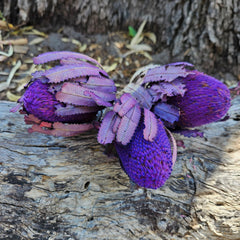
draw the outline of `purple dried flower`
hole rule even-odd
[[[171,146],[167,135],[165,131],[164,126],[160,120],[158,120],[157,125],[157,134],[155,138],[152,142],[146,140],[143,135],[143,129],[146,127],[144,123],[143,119],[141,119],[137,128],[134,135],[131,140],[127,145],[123,145],[119,143],[115,142],[115,146],[119,156],[121,163],[122,167],[127,174],[133,182],[142,187],[156,189],[162,186],[170,176],[172,169],[173,164],[172,159]]]
[[[152,66],[146,67],[136,73],[130,83],[131,87],[127,86],[125,89],[126,92],[130,92],[132,95],[137,96],[145,91],[145,95],[150,95],[151,99],[147,97],[148,106],[152,107],[151,109],[164,123],[167,127],[174,128],[177,123],[181,127],[195,127],[221,119],[227,112],[230,106],[230,91],[225,85],[216,79],[207,75],[191,69],[194,65],[184,62],[163,65],[165,66]],[[134,86],[133,81],[137,81]]]
[[[180,116],[179,120],[177,124],[182,127],[193,127],[198,126],[212,122],[220,120],[227,112],[230,106],[231,102],[230,92],[226,85],[214,78],[205,74],[201,73],[197,71],[193,71],[194,74],[189,75],[182,80],[187,90],[183,96],[177,96],[171,99],[171,103],[178,107],[180,110]]]
[[[57,136],[69,136],[76,135],[82,132],[93,128],[92,122],[96,117],[97,112],[105,107],[110,107],[115,99],[116,88],[113,81],[108,76],[97,61],[83,54],[71,52],[49,52],[40,55],[34,58],[34,64],[40,64],[55,60],[60,60],[60,65],[55,66],[45,71],[40,71],[33,73],[33,78],[27,86],[24,95],[20,98],[19,102],[23,107],[22,113],[26,113],[25,120],[27,124],[34,124],[30,131],[36,131]],[[16,111],[17,107],[11,110]]]
[[[142,107],[140,103],[129,93],[124,93],[116,102],[112,110],[108,111],[104,116],[98,135],[98,140],[100,144],[105,144],[114,142],[117,151],[123,168],[133,182],[142,187],[152,188],[155,189],[161,187],[169,177],[171,173],[172,167],[176,160],[176,144],[171,133],[170,138],[173,143],[173,155],[171,152],[171,146],[162,122],[156,119],[155,115],[149,109]],[[138,94],[134,96],[138,99]]]

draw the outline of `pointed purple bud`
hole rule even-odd
[[[172,159],[171,146],[163,125],[159,119],[158,122],[158,127],[157,134],[153,142],[148,141],[144,139],[143,133],[143,129],[145,128],[143,120],[141,120],[138,127],[133,136],[131,142],[124,146],[124,145],[117,143],[115,145],[117,151],[121,162],[122,167],[132,181],[138,185],[142,187],[156,189],[164,185],[166,181],[170,176],[172,169]]]

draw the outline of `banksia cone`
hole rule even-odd
[[[156,189],[162,186],[170,176],[172,169],[173,164],[172,159],[171,147],[170,142],[164,128],[164,126],[160,120],[158,120],[158,128],[157,135],[152,142],[145,140],[143,134],[143,130],[145,127],[143,120],[141,120],[136,131],[130,142],[125,146],[116,142],[115,141],[115,146],[119,156],[121,163],[122,167],[127,174],[133,182],[142,187]]]
[[[182,79],[186,89],[184,96],[178,96],[170,99],[171,103],[179,108],[180,112],[180,116],[177,124],[181,127],[194,127],[220,120],[227,112],[230,106],[231,101],[230,92],[226,85],[214,78],[205,74],[201,73],[197,71],[193,71],[193,74],[189,75],[185,78]]]

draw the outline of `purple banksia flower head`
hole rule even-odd
[[[140,120],[139,124],[131,140],[127,145],[123,145],[115,142],[115,146],[119,156],[121,163],[122,167],[127,174],[134,183],[141,187],[156,189],[164,185],[164,184],[171,174],[173,164],[172,160],[171,145],[165,130],[162,122],[159,119],[157,123],[158,128],[156,137],[153,141],[149,141],[144,138],[143,133],[143,129],[145,128],[144,121]]]
[[[151,188],[155,189],[161,187],[169,177],[171,173],[173,164],[175,163],[176,147],[174,149],[172,155],[171,144],[163,124],[160,119],[158,120],[150,110],[137,101],[135,97],[128,93],[124,93],[116,102],[112,109],[104,116],[98,135],[98,141],[102,144],[114,143],[115,147],[120,159],[121,165],[123,169],[134,183],[142,187]]]
[[[229,108],[230,108],[231,100],[230,92],[226,85],[214,78],[203,73],[197,71],[193,71],[193,74],[188,75],[187,77],[182,80],[187,90],[183,96],[179,95],[171,99],[171,102],[180,109],[180,116],[177,125],[181,127],[194,127],[220,120],[222,118],[225,116]]]
[[[56,136],[73,136],[88,130],[94,127],[93,122],[98,111],[106,107],[110,107],[115,99],[116,88],[113,82],[97,61],[83,54],[63,51],[64,52],[50,52],[44,53],[33,59],[34,64],[43,64],[52,61],[58,60],[60,63],[45,71],[38,71],[32,74],[33,78],[26,87],[25,93],[19,100],[19,105],[23,108],[21,112],[25,114],[25,122],[33,125],[29,132],[35,131]],[[16,108],[11,111],[16,111]]]
[[[151,106],[151,110],[164,122],[165,126],[172,128],[178,126],[182,128],[187,127],[193,127],[198,126],[219,120],[226,114],[230,106],[231,99],[229,89],[220,81],[212,77],[193,69],[193,65],[185,62],[179,62],[170,64],[162,66],[152,66],[146,67],[135,74],[132,79],[130,85],[126,86],[125,91],[135,95],[141,90],[141,92],[145,91],[145,95],[151,95],[150,100],[148,105]]]

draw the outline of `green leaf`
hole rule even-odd
[[[135,29],[131,26],[129,26],[128,29],[129,31],[129,35],[132,37],[134,37],[136,34],[137,33]]]

